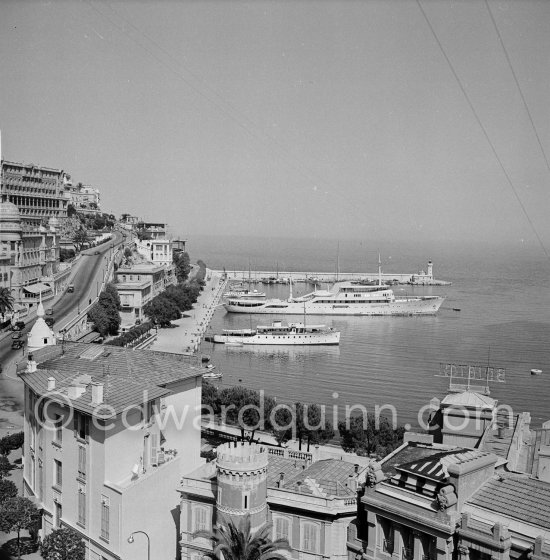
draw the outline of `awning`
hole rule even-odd
[[[53,289],[48,285],[43,283],[37,283],[28,286],[24,286],[23,289],[29,293],[38,294],[50,291]]]

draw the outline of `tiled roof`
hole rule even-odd
[[[440,447],[434,447],[431,445],[426,445],[413,443],[409,443],[406,447],[381,462],[381,466],[383,471],[386,476],[394,476],[397,472],[397,467],[438,455],[440,456],[447,453],[454,453],[458,450],[455,448],[451,450],[444,450]],[[463,449],[459,449],[459,451],[464,451]]]
[[[314,481],[313,486],[318,488],[325,496],[355,496],[356,491],[348,486],[350,475],[356,476],[354,464],[346,461],[331,459],[316,462],[293,478],[289,483],[295,486],[297,482],[302,482],[301,486],[312,486],[309,481]]]
[[[91,376],[91,381],[104,384],[104,403],[114,408],[115,414],[122,412],[127,406],[137,405],[170,393],[164,386],[172,382],[200,376],[207,371],[203,366],[190,365],[187,357],[179,354],[141,350],[130,350],[118,347],[66,342],[62,354],[60,346],[44,348],[32,354],[39,364],[36,372],[20,372],[20,378],[39,396],[47,393],[47,381],[50,376],[56,379],[56,391],[65,395],[69,386],[74,385],[76,380],[84,374]],[[70,401],[76,409],[89,413],[93,412],[90,384],[86,383],[87,387],[82,395]]]
[[[546,529],[550,529],[550,483],[520,475],[502,476],[502,475],[485,483],[482,488],[467,502],[472,505],[506,515],[512,518]]]
[[[291,459],[275,455],[268,454],[268,475],[267,484],[271,487],[276,487],[282,473],[284,476],[285,483],[298,473],[305,469],[307,463],[303,460],[295,459]]]
[[[444,482],[449,476],[447,468],[450,464],[459,464],[480,458],[484,456],[488,456],[489,452],[473,450],[456,449],[456,450],[437,454],[432,456],[408,463],[398,465],[396,469],[403,471],[437,482]]]

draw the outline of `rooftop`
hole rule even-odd
[[[96,406],[92,404],[92,392],[90,382],[103,383],[103,403],[113,408],[115,414],[122,412],[126,407],[142,403],[170,393],[166,385],[172,382],[201,376],[208,370],[189,363],[187,357],[180,354],[142,350],[130,350],[118,347],[74,342],[66,342],[62,345],[45,347],[33,353],[33,357],[39,365],[35,372],[20,371],[20,378],[38,395],[48,395],[48,377],[54,377],[56,384],[56,388],[51,397],[66,400],[69,387],[80,386],[81,390],[77,392],[78,397],[70,399],[75,409],[91,414]],[[83,377],[89,378],[89,383],[83,383]]]
[[[482,487],[468,502],[471,505],[492,511],[544,529],[550,529],[550,484],[530,477],[519,475],[500,475],[486,482]]]
[[[466,391],[448,394],[441,402],[441,406],[465,407],[467,408],[486,409],[492,409],[496,406],[497,402],[496,400],[486,395],[472,391]]]

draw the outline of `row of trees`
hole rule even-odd
[[[153,323],[162,326],[168,326],[172,320],[180,319],[182,313],[192,309],[193,305],[197,300],[199,293],[203,289],[203,285],[198,281],[194,279],[184,283],[170,286],[163,292],[154,298],[144,306],[143,310],[145,314]]]
[[[117,335],[120,326],[121,320],[119,313],[121,306],[119,294],[114,284],[110,283],[105,286],[104,290],[100,295],[97,303],[92,307],[88,313],[89,320],[93,322],[95,330],[103,336],[112,335]]]
[[[290,406],[279,406],[273,397],[262,395],[257,391],[241,386],[226,388],[220,388],[203,381],[202,396],[203,412],[212,413],[220,417],[226,422],[240,427],[244,438],[244,430],[252,431],[252,440],[256,429],[271,432],[280,444],[291,439],[297,439],[302,450],[302,442],[307,443],[308,452],[311,445],[327,443],[335,438],[335,432],[331,423],[324,413],[323,407],[315,404],[308,405],[297,402]],[[394,427],[386,417],[377,417],[373,414],[360,414],[339,422],[338,431],[342,448],[348,452],[354,452],[362,456],[385,456],[402,444],[405,430],[402,426]]]
[[[0,455],[4,456],[8,456],[10,452],[22,448],[24,441],[24,432],[17,432],[12,434],[7,435],[0,439]]]
[[[308,405],[297,402],[292,405],[278,405],[275,398],[261,394],[257,391],[241,386],[220,389],[204,381],[202,392],[202,402],[205,407],[205,411],[220,415],[225,422],[238,426],[244,434],[244,430],[252,431],[250,438],[254,439],[254,432],[258,429],[271,432],[280,444],[292,439],[297,439],[299,443],[299,448],[302,449],[302,443],[307,443],[308,452],[311,445],[327,443],[335,436],[332,424],[325,416],[321,407],[315,404]]]

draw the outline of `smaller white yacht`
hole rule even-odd
[[[266,294],[255,289],[254,290],[246,289],[233,289],[224,293],[222,297],[229,298],[265,298]]]
[[[223,330],[221,334],[214,335],[211,340],[216,343],[219,343],[238,346],[243,345],[335,345],[339,344],[340,336],[340,332],[324,325],[307,325],[303,323],[289,323],[285,325],[280,321],[275,321],[269,326],[257,326],[256,329],[229,329]]]

